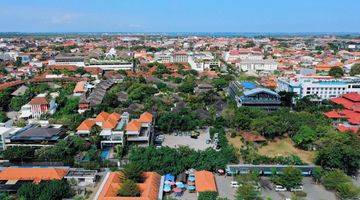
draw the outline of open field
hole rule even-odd
[[[279,156],[283,156],[296,155],[300,157],[304,162],[309,163],[313,163],[313,161],[315,157],[315,152],[302,150],[295,147],[294,146],[290,138],[285,138],[287,139],[277,139],[274,141],[270,142],[266,145],[258,149],[259,154],[268,156],[272,157]]]

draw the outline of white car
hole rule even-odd
[[[303,186],[299,186],[297,187],[289,189],[291,190],[291,192],[302,191],[303,191]]]
[[[280,185],[276,185],[275,187],[275,191],[280,192],[281,192],[288,190],[284,187]]]
[[[238,188],[240,186],[238,182],[236,181],[231,181],[231,187],[234,188]]]

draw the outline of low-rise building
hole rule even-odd
[[[87,64],[86,62],[86,67],[93,68],[91,67],[99,68],[103,70],[132,70],[134,66],[132,62],[130,61],[123,60],[119,59],[109,59],[101,60],[91,59]]]
[[[126,130],[127,142],[140,144],[144,144],[144,142],[147,146],[150,142],[152,137],[153,120],[153,116],[150,112],[146,112],[142,114],[141,114],[139,118],[140,119],[133,119],[126,125],[125,130]]]
[[[100,187],[98,192],[94,200],[159,200],[159,192],[161,185],[160,186],[161,180],[161,176],[155,172],[143,172],[144,181],[137,184],[141,192],[140,196],[136,197],[128,197],[118,196],[118,191],[121,187],[122,183],[121,175],[122,176],[121,172],[110,172],[106,177],[105,184]]]
[[[75,168],[71,168],[67,171],[69,172],[63,177],[70,183],[73,183],[73,181],[76,185],[76,187],[84,188],[85,187],[94,187],[97,180],[97,171],[95,170],[88,170]]]
[[[80,55],[66,54],[59,54],[61,55],[57,55],[53,60],[49,60],[49,65],[70,65],[80,67],[85,67],[84,57]]]
[[[37,124],[30,124],[18,130],[9,136],[5,139],[5,144],[6,148],[10,146],[31,146],[35,147],[48,146],[52,146],[58,142],[66,137],[65,131],[62,126],[63,125],[48,125],[43,127]]]
[[[258,107],[264,109],[268,111],[272,111],[277,109],[281,106],[281,102],[279,94],[269,89],[265,88],[260,88],[246,82],[245,82],[234,81],[229,84],[228,93],[230,97],[234,99],[237,104],[238,107],[244,106],[251,107]]]

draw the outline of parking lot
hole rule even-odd
[[[304,177],[303,181],[303,185],[304,191],[307,195],[306,200],[336,200],[336,197],[334,193],[326,190],[322,185],[314,184],[311,177]],[[218,189],[219,196],[229,198],[227,199],[234,200],[236,193],[236,188],[232,188],[230,184],[234,177],[220,176],[216,176],[216,181]],[[291,192],[278,192],[274,190],[272,184],[270,189],[262,185],[261,192],[261,196],[265,199],[268,197],[275,200],[284,200],[291,197]],[[262,177],[262,182],[268,182],[270,178],[266,177]]]
[[[191,138],[190,135],[180,134],[182,135],[177,135],[173,134],[169,135],[164,135],[164,140],[162,144],[162,146],[166,146],[170,147],[175,148],[182,146],[187,146],[196,150],[204,150],[210,147],[213,147],[213,144],[206,144],[206,140],[210,138],[209,131],[207,130],[200,130],[200,134],[197,139]]]

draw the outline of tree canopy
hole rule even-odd
[[[358,140],[354,135],[350,134],[332,133],[321,139],[320,143],[320,147],[315,161],[318,165],[322,166],[325,169],[343,169],[346,173],[351,175],[356,173],[359,169],[360,165],[360,144]]]
[[[350,73],[351,76],[360,75],[360,63],[358,63],[354,64],[351,68]]]
[[[329,71],[329,75],[335,77],[335,78],[339,78],[343,76],[344,74],[344,70],[340,67],[339,67],[335,66],[337,67],[332,67]]]

